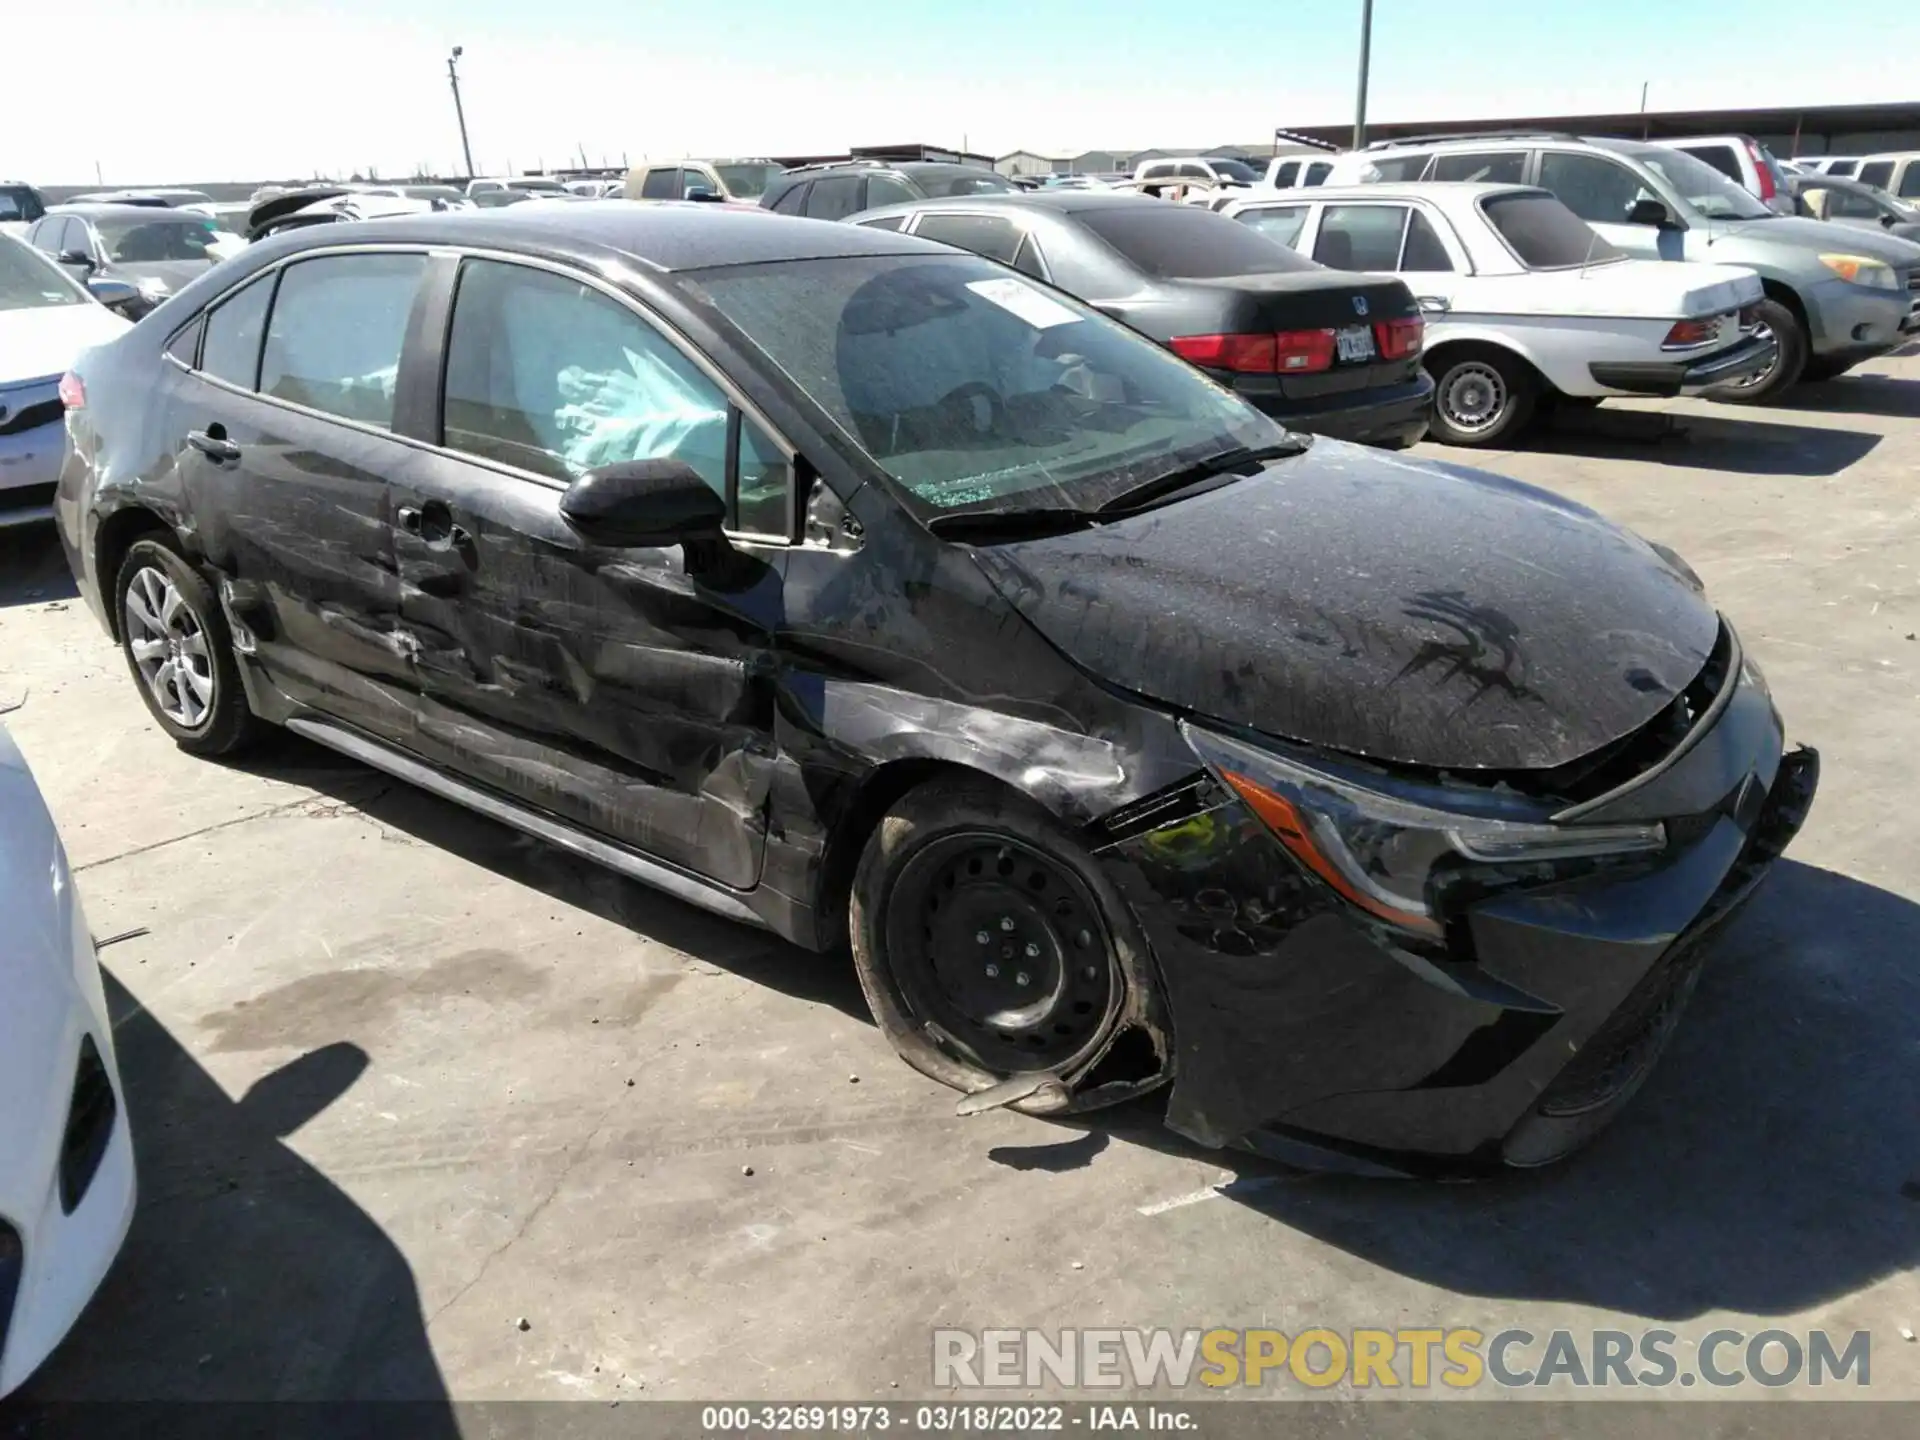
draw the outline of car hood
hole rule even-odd
[[[1634,318],[1677,318],[1706,316],[1738,308],[1763,298],[1763,288],[1758,276],[1744,267],[1699,263],[1675,264],[1659,260],[1623,259],[1575,270],[1531,271],[1508,279],[1511,298],[1520,304],[1530,297],[1552,314]]]
[[[101,305],[90,303],[0,310],[0,387],[63,374],[83,350],[111,340],[128,328],[128,322]],[[60,282],[49,277],[49,286]]]
[[[1650,720],[1701,671],[1718,636],[1718,618],[1687,574],[1641,539],[1550,493],[1465,467],[1402,460],[1324,439],[1304,454],[1200,495],[1083,531],[977,548],[974,555],[1001,593],[1066,655],[1096,676],[1181,711],[1380,760],[1454,769],[1536,770],[1561,766],[1626,735]]]
[[[1816,253],[1856,254],[1879,260],[1897,268],[1910,269],[1920,264],[1920,244],[1870,230],[1802,217],[1780,217],[1774,219],[1731,222],[1702,220],[1701,227],[1711,236],[1735,235],[1746,241],[1774,241],[1798,246]]]

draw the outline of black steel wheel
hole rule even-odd
[[[910,1066],[970,1094],[1015,1077],[1048,1076],[1060,1083],[1015,1107],[1039,1114],[1079,1103],[1073,1085],[1095,1068],[1121,1029],[1146,1015],[1152,988],[1144,938],[1105,874],[1074,837],[1035,804],[990,782],[959,778],[934,781],[906,794],[882,819],[862,854],[849,899],[849,927],[856,968],[877,1023]],[[1143,1072],[1127,1090],[1134,1094],[1163,1077]]]

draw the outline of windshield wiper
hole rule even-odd
[[[1020,538],[1038,538],[1084,528],[1096,522],[1095,512],[1068,507],[1036,507],[1023,509],[962,511],[934,516],[927,523],[929,531],[942,538],[986,541]]]
[[[1286,440],[1261,447],[1236,447],[1183,466],[1123,491],[1104,502],[1093,513],[1104,518],[1145,508],[1192,485],[1269,460],[1297,455],[1305,451],[1311,443],[1311,436],[1290,434]]]

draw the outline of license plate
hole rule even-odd
[[[1371,360],[1376,356],[1375,340],[1371,328],[1366,326],[1355,326],[1336,330],[1335,335],[1338,360],[1344,363]]]

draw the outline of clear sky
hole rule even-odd
[[[484,171],[561,164],[584,145],[588,158],[825,152],[866,144],[922,141],[994,153],[1249,143],[1280,127],[1351,119],[1361,0],[578,0],[16,0],[2,28],[9,60],[0,175],[50,183],[168,181],[459,168],[458,137],[444,67],[456,42],[476,163]],[[1371,118],[1433,120],[1636,108],[1644,80],[1652,109],[1909,100],[1920,94],[1920,6],[1882,5],[1826,11],[1803,0],[1376,0]]]

